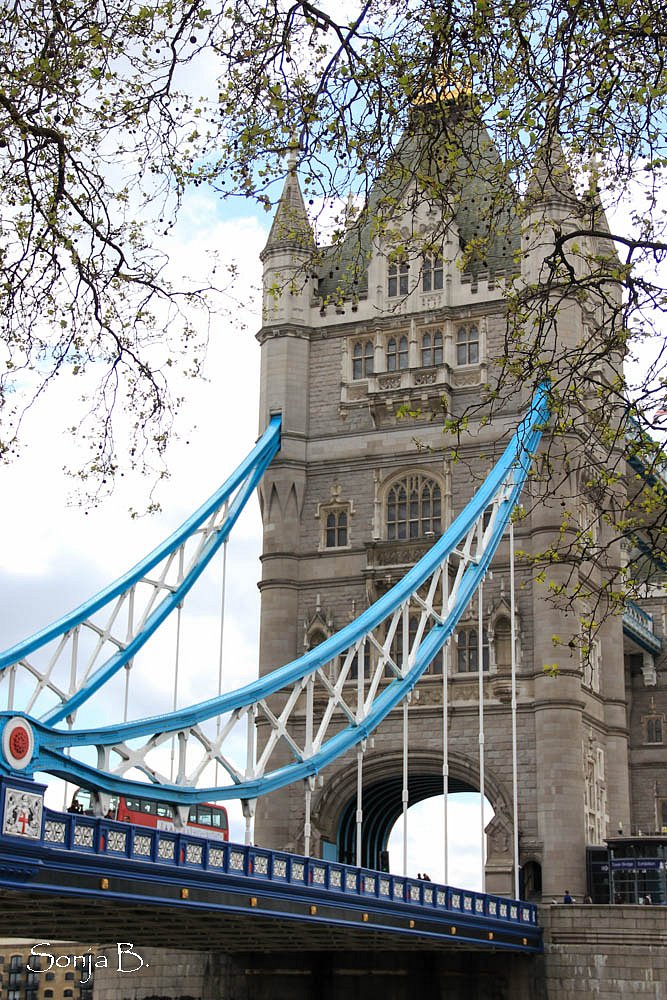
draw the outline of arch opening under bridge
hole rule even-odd
[[[364,762],[364,776],[362,792],[361,866],[382,869],[391,838],[390,871],[403,874],[403,852],[402,835],[391,834],[398,825],[402,831],[403,791],[402,759],[399,753],[370,752]],[[408,839],[409,875],[429,868],[429,859],[439,858],[439,865],[431,860],[430,867],[437,872],[444,867],[444,808],[442,759],[437,753],[413,750],[409,757],[408,794]],[[357,810],[356,770],[348,767],[329,781],[328,789],[317,810],[316,824],[321,832],[323,856],[333,857],[350,864],[356,864]],[[449,762],[448,793],[448,837],[450,858],[453,844],[460,831],[454,824],[466,823],[468,844],[478,845],[479,870],[481,875],[481,814],[477,763],[457,754]],[[490,865],[504,866],[509,879],[511,833],[509,798],[501,782],[486,771],[484,812],[487,873]],[[439,816],[428,837],[424,837],[423,816]],[[448,877],[457,885],[456,873],[449,870]],[[417,855],[424,858],[420,868],[413,860]],[[460,881],[465,884],[468,877],[464,872]],[[423,809],[427,800],[433,800],[428,809]],[[420,847],[428,842],[428,851]]]

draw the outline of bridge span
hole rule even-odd
[[[0,839],[0,884],[3,890],[0,936],[27,935],[36,939],[140,940],[147,945],[199,949],[278,951],[287,947],[321,951],[402,949],[511,951],[532,954],[541,952],[542,940],[534,904],[249,845],[240,845],[78,814],[57,812],[42,807],[39,784],[2,778],[2,821]]]

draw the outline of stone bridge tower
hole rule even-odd
[[[413,177],[425,149],[418,126],[399,151],[403,168],[384,181],[395,209],[391,228],[374,227],[373,218],[350,220],[343,245],[317,254],[293,159],[262,259],[264,270],[264,316],[261,331],[261,430],[275,411],[283,414],[282,448],[259,489],[264,529],[261,590],[260,673],[267,672],[293,659],[349,622],[407,571],[468,501],[503,448],[533,393],[531,385],[507,395],[488,421],[490,392],[507,348],[505,286],[510,279],[537,281],[554,229],[576,216],[579,207],[569,184],[554,184],[551,153],[535,174],[530,208],[520,224],[495,185],[497,156],[485,134],[475,136],[478,162],[463,172],[437,206]],[[585,846],[603,843],[610,825],[630,824],[630,796],[622,621],[617,615],[604,622],[586,658],[567,641],[579,630],[577,615],[555,609],[526,561],[517,565],[520,860],[529,897],[585,893]],[[486,742],[486,793],[496,813],[487,830],[487,890],[512,892],[512,788],[509,691],[510,649],[508,549],[502,544],[483,593]],[[479,789],[476,606],[458,626],[449,659],[449,791]],[[364,759],[364,863],[374,866],[401,809],[401,718],[398,712],[383,723]],[[421,682],[409,709],[410,804],[443,792],[442,661],[438,659]],[[570,463],[546,496],[537,477],[525,502],[526,515],[516,527],[517,548],[528,554],[544,550],[561,526],[564,506],[599,535],[609,530],[582,489],[579,471]],[[352,759],[328,768],[313,795],[313,854],[353,861],[356,774]],[[292,786],[257,803],[256,838],[264,846],[303,851],[303,791]],[[557,336],[579,344],[587,335],[587,319],[580,305],[569,302],[560,315]],[[471,412],[467,431],[459,441],[443,431],[444,417]],[[493,204],[497,221],[482,255],[463,254],[487,228]],[[548,581],[564,582],[570,568],[554,566]],[[370,204],[381,204],[383,192],[375,188]],[[557,677],[544,670],[557,663]],[[411,249],[397,253],[400,240]]]

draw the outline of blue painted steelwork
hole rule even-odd
[[[93,729],[64,731],[31,719],[35,740],[35,751],[23,774],[44,771],[104,792],[137,794],[158,800],[165,799],[184,805],[200,801],[239,798],[251,799],[313,775],[367,737],[410,692],[451,634],[485,574],[517,502],[548,416],[548,386],[539,387],[531,406],[497,464],[468,505],[426,555],[392,589],[345,628],[293,662],[237,690],[178,711],[148,719]],[[146,766],[145,773],[156,785],[138,783],[67,756],[65,748],[97,747],[99,756],[130,739],[147,738],[149,747],[173,733],[185,734],[207,720],[231,713],[232,720],[252,715],[260,707],[269,715],[266,699],[283,690],[294,703],[305,692],[309,681],[322,676],[322,667],[347,651],[357,652],[370,634],[414,597],[428,579],[441,572],[451,555],[461,556],[460,548],[466,550],[460,562],[460,577],[441,616],[430,609],[432,628],[421,640],[417,651],[390,683],[374,692],[374,698],[361,717],[349,717],[349,724],[321,744],[303,752],[291,741],[292,761],[268,774],[231,771],[233,785],[197,788],[192,784],[162,781]],[[275,724],[281,738],[285,737],[284,725]],[[485,512],[491,511],[488,527],[483,526]],[[474,542],[478,554],[470,554]],[[5,762],[3,770],[12,771]]]
[[[24,660],[32,653],[56,639],[65,637],[101,609],[110,605],[133,587],[195,534],[208,519],[232,499],[223,522],[208,539],[197,560],[179,586],[172,589],[148,618],[139,632],[114,655],[98,668],[74,694],[44,716],[43,721],[54,725],[71,715],[123,667],[127,665],[173,610],[180,604],[230,533],[239,515],[280,446],[281,417],[275,415],[256,446],[223,485],[174,533],[127,573],[74,610],[0,655],[0,672]]]
[[[667,464],[664,448],[642,428],[638,420],[629,415],[627,421],[625,433],[627,461],[630,467],[647,486],[655,491],[664,503],[667,498]],[[639,524],[634,531],[629,533],[628,539],[662,572],[667,571],[667,564],[663,553],[645,541],[641,536],[642,528]],[[652,649],[646,651],[657,651]]]
[[[451,937],[455,933],[457,942],[487,943],[492,940],[494,948],[535,953],[541,951],[541,932],[537,920],[537,908],[528,902],[402,877],[376,871],[256,847],[225,843],[170,830],[159,830],[85,815],[67,814],[44,809],[40,837],[33,839],[0,833],[0,885],[9,888],[109,897],[115,877],[123,880],[124,890],[118,894],[125,904],[174,900],[164,886],[191,887],[179,906],[201,906],[195,891],[203,886],[207,892],[207,907],[217,908],[211,891],[232,889],[240,895],[236,904],[227,901],[219,906],[248,913],[248,893],[293,902],[295,898],[318,907],[331,903],[335,909],[327,912],[327,922],[358,925],[361,908],[371,914],[367,930],[385,929],[411,936]],[[45,872],[61,871],[63,884],[55,885]],[[127,879],[137,879],[137,889],[127,896]],[[112,883],[104,890],[99,887],[101,875]],[[0,779],[0,792],[11,783]],[[261,905],[253,909],[253,915],[262,915]],[[94,877],[90,888],[85,881],[88,874]],[[293,909],[282,916],[294,918]],[[406,918],[397,925],[395,916]]]
[[[649,486],[659,488],[663,493],[667,485],[667,457],[660,461],[660,457],[665,455],[663,447],[643,429],[639,421],[630,415],[627,420],[625,437],[627,444],[626,454],[629,464]]]
[[[652,616],[637,605],[630,601],[625,601],[623,616],[623,632],[643,649],[655,655],[662,650],[662,638],[654,633],[653,620]]]

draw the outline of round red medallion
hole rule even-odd
[[[9,748],[13,756],[17,760],[21,760],[29,753],[31,740],[28,732],[26,728],[20,725],[13,729],[9,738]]]
[[[2,751],[5,759],[13,770],[23,771],[30,766],[35,750],[35,739],[32,727],[26,719],[19,717],[15,717],[8,720],[2,733]]]

